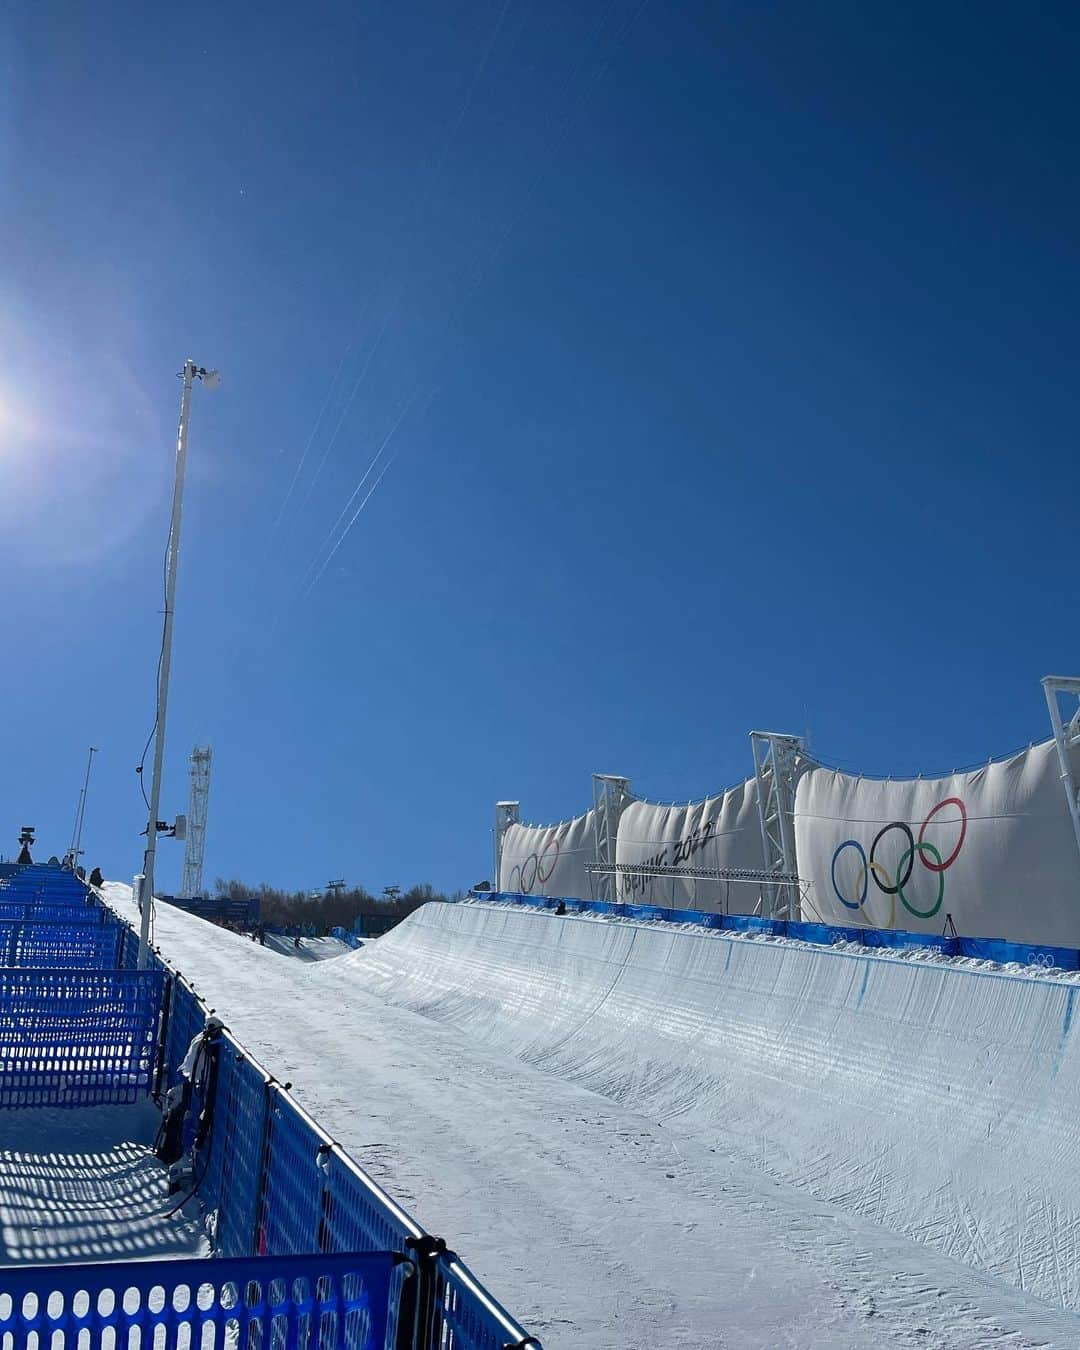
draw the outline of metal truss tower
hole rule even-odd
[[[595,855],[597,899],[614,902],[618,899],[618,880],[615,871],[618,822],[625,807],[632,799],[629,780],[623,777],[603,774],[592,774],[594,803],[596,851]]]
[[[758,807],[763,849],[763,868],[766,873],[791,878],[798,875],[794,831],[794,805],[797,762],[804,744],[799,736],[753,731],[751,736],[758,793]],[[799,919],[801,915],[800,894],[798,886],[764,885],[762,889],[762,913],[764,917]]]
[[[494,874],[492,885],[494,890],[499,890],[500,886],[501,859],[504,836],[509,827],[520,822],[520,802],[505,800],[496,803],[495,814],[494,847]]]
[[[212,755],[211,746],[193,748],[190,760],[190,794],[182,880],[180,896],[194,899],[202,894],[204,854]]]
[[[1080,678],[1047,676],[1042,680],[1058,755],[1060,776],[1078,849],[1080,849],[1080,793],[1073,770],[1071,750],[1080,747],[1080,704],[1068,723],[1063,723],[1059,695],[1064,694],[1073,696],[1080,700]]]

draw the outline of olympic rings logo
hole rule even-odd
[[[534,851],[519,864],[514,864],[509,875],[509,892],[529,894],[538,880],[543,886],[552,875],[559,858],[560,848],[558,837],[552,837],[539,852]]]
[[[895,922],[897,896],[908,911],[918,918],[929,919],[938,913],[943,903],[945,888],[944,873],[955,863],[965,842],[968,820],[965,804],[959,797],[948,797],[937,803],[923,821],[916,838],[908,824],[901,821],[892,821],[879,830],[871,845],[868,856],[862,844],[856,839],[846,839],[835,850],[831,865],[831,879],[835,895],[846,908],[857,911],[862,909],[868,897],[870,877],[881,893],[891,897],[889,929]],[[959,835],[951,852],[944,858],[938,847],[924,837],[940,811],[951,805],[959,811],[959,821],[938,821],[938,825],[959,824]],[[917,857],[923,868],[937,877],[937,894],[929,908],[918,908],[909,894]],[[854,900],[845,893],[837,879],[837,862],[848,848],[854,850],[859,859],[859,866],[855,874]],[[882,840],[893,831],[899,832],[905,845],[892,873],[877,857]]]

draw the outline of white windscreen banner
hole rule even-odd
[[[804,771],[796,790],[795,828],[799,873],[808,885],[803,917],[833,923],[860,924],[940,934],[950,915],[959,934],[1080,947],[1080,860],[1061,781],[1055,743],[1051,741],[974,771],[931,780],[869,780],[817,766]]]
[[[553,826],[511,825],[504,834],[499,869],[499,890],[527,894],[588,899],[592,896],[586,865],[595,862],[596,845],[595,812],[590,810],[574,819]]]
[[[637,801],[627,805],[619,819],[615,862],[665,868],[717,870],[723,868],[763,869],[763,854],[755,779],[750,779],[718,795],[695,803],[668,806]],[[760,899],[760,888],[755,884],[664,875],[654,877],[619,874],[618,893],[619,901],[729,913],[753,913]]]

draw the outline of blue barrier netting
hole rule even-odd
[[[150,1092],[154,1070],[164,975],[159,971],[138,972],[35,968],[0,970],[0,1108],[51,1106],[71,1107],[134,1102]]]
[[[0,918],[0,966],[8,968],[23,967],[116,969],[120,964],[120,952],[124,933],[119,924],[98,924],[70,923],[65,920],[19,922]]]
[[[542,1350],[541,1343],[533,1338],[517,1339],[520,1330],[487,1295],[485,1290],[453,1253],[443,1253],[436,1260],[435,1294],[431,1314],[431,1336],[428,1343],[433,1347],[453,1346],[455,1350],[523,1350],[527,1347]]]
[[[5,1269],[0,1287],[0,1335],[7,1350],[125,1350],[129,1347],[187,1346],[194,1350],[224,1350],[228,1347],[269,1350],[385,1350],[393,1275],[409,1267],[400,1255],[383,1251],[361,1254],[293,1256],[286,1260],[260,1259],[183,1260],[17,1268]]]
[[[706,928],[790,938],[819,945],[854,943],[870,949],[929,949],[946,956],[980,959],[1002,964],[1015,963],[1043,969],[1080,970],[1080,950],[1052,945],[1022,944],[1001,939],[938,935],[908,931],[762,918],[756,916],[720,914],[696,910],[579,899],[575,897],[548,897],[509,892],[471,891],[470,899],[525,906],[552,911],[559,909],[568,914],[590,914],[695,925]]]
[[[104,926],[117,924],[117,919],[101,906],[64,903],[35,900],[0,900],[0,920],[13,921],[56,921]]]
[[[0,896],[35,896],[76,901],[90,901],[92,897],[87,884],[70,872],[46,866],[24,866],[15,873],[0,879]]]

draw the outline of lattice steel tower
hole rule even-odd
[[[179,895],[189,898],[197,897],[202,894],[204,853],[212,755],[211,746],[193,748],[190,760],[190,775],[191,783],[182,882]]]

